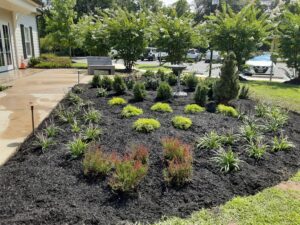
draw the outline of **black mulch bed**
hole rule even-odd
[[[202,151],[194,149],[193,178],[191,183],[179,189],[168,187],[164,184],[162,173],[163,166],[162,159],[162,148],[160,143],[161,137],[174,136],[181,138],[186,143],[195,144],[195,139],[207,132],[214,130],[221,132],[232,129],[237,133],[242,122],[237,119],[217,114],[205,112],[198,115],[189,116],[194,121],[191,129],[187,131],[175,130],[170,123],[173,115],[182,115],[184,106],[192,102],[192,95],[184,99],[176,99],[171,104],[174,110],[172,114],[153,113],[149,108],[153,105],[155,93],[149,93],[147,100],[143,102],[133,104],[144,109],[144,114],[140,117],[150,117],[159,119],[162,127],[158,130],[150,134],[138,133],[132,130],[132,123],[138,118],[124,119],[120,117],[121,107],[110,107],[106,104],[109,98],[96,98],[96,89],[90,89],[88,85],[83,86],[85,92],[79,96],[85,99],[95,102],[95,108],[101,110],[103,114],[101,125],[104,133],[101,142],[105,151],[117,151],[123,154],[133,143],[142,143],[150,148],[150,167],[149,172],[138,188],[138,193],[127,196],[120,196],[111,192],[107,184],[107,180],[88,179],[83,176],[81,159],[72,160],[66,145],[72,138],[69,125],[61,125],[63,130],[57,139],[57,144],[44,153],[33,145],[35,138],[31,137],[22,145],[19,152],[4,166],[0,168],[0,224],[122,224],[126,221],[133,222],[151,223],[160,220],[164,215],[185,217],[190,215],[193,211],[220,205],[238,195],[242,196],[255,194],[265,188],[273,186],[290,177],[300,168],[300,115],[291,112],[288,125],[284,128],[285,132],[296,145],[296,149],[287,152],[267,153],[264,159],[258,162],[248,157],[243,141],[238,142],[233,149],[243,161],[240,171],[223,175],[211,160],[214,153],[210,151]],[[236,107],[253,113],[254,103],[247,100],[233,102]],[[266,139],[269,143],[274,135],[268,133]],[[133,97],[129,94],[123,97],[129,100]],[[63,99],[62,104],[68,105],[67,101]],[[46,123],[42,123],[39,130],[43,128]]]

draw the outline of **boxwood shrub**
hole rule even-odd
[[[181,116],[176,116],[172,118],[172,125],[176,128],[184,130],[186,130],[190,128],[192,124],[192,120],[189,118]]]
[[[159,103],[154,104],[151,108],[152,111],[165,112],[173,112],[173,110],[169,104],[167,103],[163,103],[159,102]]]
[[[157,129],[161,126],[159,121],[154,119],[145,118],[141,118],[137,120],[136,120],[133,125],[133,129],[140,132],[149,133]]]
[[[172,89],[169,84],[165,82],[161,82],[158,88],[157,93],[157,99],[162,100],[169,100],[172,96]]]

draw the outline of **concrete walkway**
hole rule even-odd
[[[35,125],[36,127],[44,120],[57,104],[65,95],[71,87],[77,84],[77,70],[61,69],[54,69],[56,70],[30,71],[23,71],[24,75],[20,74],[19,79],[10,80],[9,85],[13,86],[4,92],[0,92],[0,165],[3,165],[15,152],[18,147],[32,131],[30,104],[35,106]],[[81,83],[87,83],[92,77],[81,75]],[[8,74],[0,74],[0,77],[10,76],[9,72]],[[19,71],[18,73],[23,73]]]

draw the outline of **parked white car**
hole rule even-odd
[[[275,64],[273,63],[271,59],[271,55],[266,53],[262,55],[256,56],[249,60],[245,63],[249,68],[247,72],[247,74],[251,75],[252,74],[271,74],[272,70],[271,72],[272,65],[274,70],[275,66]]]
[[[191,59],[195,61],[199,61],[201,59],[201,55],[199,51],[196,49],[189,49],[187,53],[186,59],[187,57],[187,59]]]
[[[220,62],[222,61],[221,54],[221,53],[217,51],[213,51],[212,60],[215,62]],[[205,63],[210,63],[211,56],[211,52],[212,51],[208,50],[205,55]]]
[[[145,52],[144,53],[141,57],[141,60],[144,61],[145,59],[149,61],[161,60],[165,59],[168,55],[168,53],[164,52],[158,51],[158,49],[153,47],[147,47]]]

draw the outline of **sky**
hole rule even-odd
[[[167,5],[169,5],[177,1],[178,0],[161,0]],[[192,0],[188,0],[188,2],[192,3],[194,1]]]

